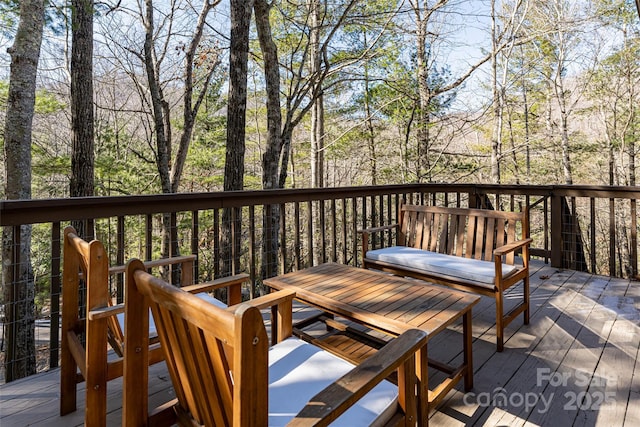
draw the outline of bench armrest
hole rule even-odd
[[[388,230],[392,230],[399,227],[398,223],[383,226],[366,228],[367,229],[360,229],[356,231],[362,235],[362,257],[363,263],[367,253],[369,249],[369,234],[386,231]]]
[[[363,229],[358,229],[356,232],[366,234],[364,233],[370,234],[375,232],[379,232],[389,230],[391,230],[398,227],[400,225],[396,223],[394,224],[387,225],[376,227],[371,227]]]
[[[410,329],[393,340],[372,356],[314,396],[288,425],[292,426],[315,425],[320,421],[324,424],[334,420],[348,409],[356,401],[363,397],[379,383],[396,370],[400,370],[398,377],[405,379],[397,385],[405,390],[399,390],[399,398],[415,399],[416,374],[415,369],[415,353],[427,343],[427,333],[417,329]],[[409,418],[407,424],[416,424],[415,413],[405,414]],[[406,402],[405,408],[416,409],[416,402]]]
[[[501,246],[497,248],[493,251],[494,256],[502,256],[514,251],[518,249],[529,245],[533,241],[532,238],[525,238],[527,239],[520,240]]]

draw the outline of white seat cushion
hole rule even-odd
[[[438,253],[414,248],[399,246],[368,251],[365,256],[370,259],[421,270],[429,273],[446,275],[490,285],[495,284],[495,268],[493,262],[466,258]],[[516,271],[516,266],[502,263],[502,274],[505,279]]]
[[[223,308],[227,308],[227,305],[221,301],[211,296],[205,292],[196,294],[196,296],[218,307]],[[153,337],[157,336],[157,330],[152,316],[149,312],[149,336]],[[124,313],[117,313],[117,319],[123,332],[123,335],[125,332],[124,323]]]
[[[344,374],[353,369],[354,365],[330,353],[297,338],[291,337],[269,349],[269,426],[285,426],[303,408],[310,399]],[[381,424],[386,421],[395,413],[397,406],[398,388],[385,379],[353,406],[330,425],[350,427],[376,425],[374,421],[382,414],[381,418],[376,421]]]

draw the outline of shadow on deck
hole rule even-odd
[[[531,323],[523,326],[520,317],[506,329],[505,352],[495,352],[495,307],[492,299],[484,297],[473,310],[474,390],[465,394],[458,389],[452,391],[429,419],[432,426],[522,426],[526,425],[555,426],[581,425],[592,426],[640,426],[640,367],[637,362],[640,343],[640,283],[567,270],[559,270],[539,262],[533,262],[531,268]],[[82,425],[84,416],[82,409],[64,417],[58,415],[59,373],[57,369],[0,386],[0,423],[3,427],[32,425],[61,426]],[[452,335],[461,334],[461,324],[439,334],[428,343],[430,356],[448,363],[462,359],[461,349],[447,345]],[[169,377],[163,363],[150,367],[150,406],[174,398]],[[122,378],[109,382],[108,425],[119,425],[121,414]],[[505,295],[506,304],[515,303],[520,287],[516,287]],[[305,317],[307,309],[298,306],[297,318]],[[80,390],[78,408],[84,407],[84,393]]]

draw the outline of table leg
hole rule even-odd
[[[465,368],[464,381],[464,385],[465,391],[470,391],[473,387],[473,367],[472,344],[472,319],[471,308],[463,316],[463,338],[464,342],[463,347],[463,355]]]
[[[276,306],[271,306],[271,344],[272,346],[278,343],[279,339],[278,334],[278,325],[279,327],[278,318],[278,307]]]
[[[417,395],[418,403],[417,401],[418,408],[419,426],[427,427],[429,422],[429,397],[428,374],[428,360],[427,349],[428,343],[426,343],[423,348],[419,349],[416,355],[416,371],[418,379]]]

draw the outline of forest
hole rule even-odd
[[[86,195],[115,195],[213,191],[240,189],[322,187],[421,182],[455,182],[635,185],[640,119],[637,113],[640,72],[640,20],[633,0],[429,0],[242,1],[194,0],[23,1],[5,0],[0,7],[1,42],[0,63],[0,112],[4,123],[2,168],[7,180],[1,198],[51,198]],[[11,171],[25,171],[15,140],[7,137],[22,122],[10,95],[11,45],[18,46],[21,15],[31,4],[42,8],[41,43],[35,81],[29,194],[11,189]],[[24,36],[32,39],[39,31],[28,31]]]

